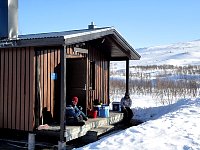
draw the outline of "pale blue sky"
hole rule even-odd
[[[113,26],[134,48],[139,48],[180,42],[189,41],[200,39],[200,0],[19,0],[19,33],[22,34],[47,32],[62,31],[87,28],[89,24],[93,21],[98,27]]]

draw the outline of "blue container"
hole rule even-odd
[[[109,117],[109,106],[103,105],[102,105],[100,109],[100,117],[106,118]]]
[[[121,111],[121,103],[119,102],[113,102],[112,105],[112,110],[115,111]]]
[[[100,111],[101,105],[93,105],[93,109],[96,110],[97,110],[97,116],[100,116]]]

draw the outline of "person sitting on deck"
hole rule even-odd
[[[125,125],[130,125],[130,120],[132,119],[133,115],[133,113],[131,109],[130,108],[132,104],[132,100],[130,98],[129,93],[125,93],[125,95],[121,100],[121,110],[124,114],[124,116],[123,121]]]
[[[52,124],[53,123],[53,119],[52,115],[50,111],[48,111],[47,107],[44,107],[42,111],[42,117],[43,121],[42,124]]]
[[[66,108],[66,113],[65,111],[66,119],[66,125],[83,125],[86,123],[83,120],[87,121],[88,119],[88,117],[82,112],[82,108],[79,109],[77,106],[78,101],[78,97],[73,97],[72,99],[72,103],[71,105],[67,105]]]

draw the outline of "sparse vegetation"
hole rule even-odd
[[[130,75],[130,79],[129,83],[130,87],[130,91],[132,94],[134,93],[138,95],[145,95],[149,94],[158,102],[163,104],[170,104],[174,102],[176,100],[180,98],[192,98],[200,96],[200,67],[199,65],[191,66],[193,65],[185,66],[162,65],[161,66],[153,65],[151,66],[133,66],[129,68],[131,68]],[[125,70],[120,70],[115,72],[111,72],[112,79],[111,77],[110,82],[110,94],[112,95],[113,94],[120,93],[124,94],[125,88],[125,77],[123,78],[117,78],[117,76],[125,76]]]

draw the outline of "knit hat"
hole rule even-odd
[[[130,95],[127,91],[125,94],[125,96],[129,96]]]
[[[78,97],[73,97],[72,100],[73,101],[77,103],[78,103]]]

